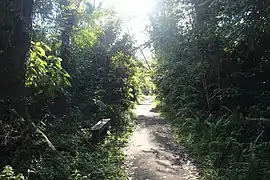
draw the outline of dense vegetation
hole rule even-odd
[[[152,16],[152,28],[150,32],[157,60],[157,64],[155,81],[157,88],[158,97],[163,112],[170,120],[179,141],[184,142],[188,150],[192,152],[201,168],[202,179],[236,179],[265,180],[270,178],[270,127],[270,115],[269,111],[270,99],[270,83],[269,79],[270,65],[269,57],[270,53],[270,12],[269,1],[263,0],[256,0],[252,1],[244,0],[165,0],[156,14]]]
[[[132,115],[129,111],[137,100],[141,92],[145,66],[134,57],[136,49],[133,45],[132,38],[121,30],[121,22],[113,11],[102,8],[101,4],[90,3],[90,1],[76,0],[1,0],[0,5],[0,82],[1,86],[0,91],[0,164],[3,171],[0,175],[0,179],[37,179],[42,180],[57,179],[61,180],[66,179],[125,179],[125,174],[122,167],[124,158],[121,149],[131,129],[133,121]],[[92,125],[102,118],[110,117],[112,121],[112,127],[106,140],[97,146],[92,144],[89,130]]]
[[[113,11],[104,9],[101,4],[84,0],[0,0],[0,144],[0,166],[3,170],[0,174],[0,179],[37,179],[42,180],[61,179],[127,179],[123,166],[124,156],[121,150],[133,125],[133,116],[130,112],[142,92],[151,86],[145,73],[152,74],[155,84],[157,97],[160,102],[160,108],[172,125],[176,138],[191,152],[199,167],[202,179],[243,180],[270,180],[270,90],[270,63],[269,59],[270,49],[270,1],[263,0],[163,0],[157,13],[152,15],[149,33],[155,56],[155,72],[151,72],[151,67],[136,58],[135,53],[138,47],[134,47],[132,37],[120,29],[122,24]],[[108,117],[112,119],[111,128],[106,139],[97,145],[92,144],[89,128],[100,119]]]

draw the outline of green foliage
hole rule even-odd
[[[0,164],[12,164],[16,172],[23,172],[30,179],[46,180],[79,179],[121,180],[126,178],[123,166],[124,155],[121,149],[126,142],[134,121],[129,112],[136,102],[141,92],[143,65],[136,58],[132,38],[121,30],[121,22],[113,11],[106,10],[95,4],[88,3],[90,1],[56,0],[37,0],[34,7],[33,28],[33,35],[26,65],[25,78],[25,92],[22,105],[22,114],[17,113],[16,109],[8,107],[9,117],[0,114],[5,119],[1,126],[0,136],[1,146],[0,151],[6,156],[0,159]],[[95,146],[91,142],[90,127],[101,119],[110,117],[112,121],[112,127],[106,140]],[[33,127],[37,127],[40,133],[36,133]],[[9,19],[12,23],[13,19]]]
[[[2,172],[0,174],[0,180],[23,180],[25,179],[23,175],[21,174],[17,174],[17,175],[15,174],[13,169],[12,168],[12,167],[7,165],[7,166],[4,167]]]
[[[30,87],[38,89],[38,90],[47,92],[49,95],[53,95],[56,90],[62,88],[60,87],[70,86],[70,75],[62,68],[61,63],[62,59],[58,57],[53,55],[51,51],[51,48],[44,43],[42,42],[33,42],[32,40],[31,44],[30,55],[28,62],[27,61],[26,81],[25,83],[26,87]]]
[[[88,131],[88,128],[79,129],[75,132],[65,126],[63,128],[65,133],[59,129],[60,130],[51,136],[56,136],[53,141],[59,151],[58,155],[50,154],[43,154],[33,167],[33,172],[30,176],[30,179],[47,179],[94,179],[119,180],[126,179],[125,171],[123,171],[124,155],[122,151],[122,148],[126,143],[133,126],[135,118],[130,114],[122,113],[119,117],[123,121],[129,122],[125,127],[125,131],[117,129],[111,129],[108,133],[107,137],[104,142],[97,145],[91,145],[91,136]]]
[[[269,7],[265,1],[255,2],[242,0],[232,1],[189,1],[169,0],[164,2],[158,13],[152,17],[152,29],[150,33],[155,51],[157,62],[155,81],[162,111],[171,122],[175,131],[175,135],[180,142],[185,144],[200,165],[202,179],[269,179],[270,156],[266,153],[269,149],[269,113],[266,109],[269,105],[269,96],[267,92],[269,88],[268,77],[269,68],[268,64],[269,38],[269,27],[267,23],[269,19]]]

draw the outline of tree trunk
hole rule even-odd
[[[1,104],[7,104],[8,101],[12,105],[14,105],[17,111],[24,111],[24,109],[20,103],[24,96],[25,72],[27,58],[29,50],[30,42],[30,35],[32,27],[32,22],[33,0],[1,0],[0,5],[0,40],[1,38],[0,45],[0,96]]]
[[[60,55],[63,61],[62,62],[62,66],[65,70],[69,72],[71,69],[71,59],[70,44],[72,33],[73,28],[76,24],[76,19],[77,13],[75,9],[71,8],[72,5],[70,1],[68,0],[62,0],[60,2],[62,13],[63,25],[62,23],[63,28],[60,39],[61,39]],[[81,0],[78,0],[75,4],[76,8],[78,9],[80,6]]]
[[[14,127],[24,132],[31,122],[17,121],[13,121],[21,118],[18,117],[26,117],[26,109],[24,97],[25,81],[25,72],[30,43],[30,35],[32,27],[32,22],[33,0],[0,0],[0,121],[0,135],[6,137],[7,135],[3,128],[7,123],[8,127]],[[0,154],[6,158],[0,160],[0,164],[5,163],[18,147],[18,140],[10,140],[3,141],[3,138],[0,138],[1,147],[0,148]],[[25,125],[17,125],[21,122]],[[16,127],[20,126],[21,129]]]

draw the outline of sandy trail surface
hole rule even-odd
[[[169,126],[163,118],[157,113],[153,112],[152,105],[152,97],[147,96],[143,102],[138,106],[135,113],[138,117],[138,123],[135,131],[130,139],[128,147],[125,149],[125,153],[127,156],[126,165],[130,176],[129,179],[136,180],[161,180],[165,179],[170,180],[183,180],[187,179],[192,180],[199,179],[197,173],[196,167],[192,164],[188,157],[183,148],[173,142],[173,139],[171,135],[171,131]]]

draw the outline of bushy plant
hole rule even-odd
[[[150,32],[157,60],[155,82],[161,109],[166,117],[170,120],[174,128],[175,135],[180,142],[185,144],[188,150],[192,153],[200,168],[202,179],[268,179],[270,159],[266,152],[269,150],[269,114],[265,111],[269,104],[267,90],[269,86],[266,74],[269,70],[268,61],[264,61],[268,58],[269,30],[267,23],[262,23],[269,18],[269,6],[262,6],[257,3],[239,0],[231,2],[219,1],[168,1],[164,2],[156,15],[152,17],[152,28]],[[257,19],[264,19],[262,22]]]
[[[15,173],[12,167],[8,165],[4,167],[2,172],[0,174],[0,179],[3,180],[23,180],[26,178],[21,174],[15,174]]]
[[[123,164],[123,154],[120,149],[124,144],[133,124],[133,118],[130,118],[129,112],[136,102],[141,92],[142,82],[139,77],[139,72],[143,67],[142,63],[138,62],[135,56],[135,49],[133,45],[132,37],[122,31],[121,22],[113,11],[107,10],[96,4],[85,1],[64,0],[59,1],[53,0],[47,1],[46,0],[16,2],[3,1],[6,12],[13,16],[2,15],[6,23],[1,30],[1,35],[5,34],[7,29],[18,29],[17,33],[25,38],[19,39],[14,38],[2,40],[7,47],[1,46],[6,50],[0,53],[11,59],[5,58],[1,71],[8,76],[16,94],[14,99],[1,100],[0,124],[1,164],[11,164],[17,172],[23,172],[30,179],[125,179]],[[106,141],[94,146],[91,142],[90,128],[102,118],[111,118],[112,129]],[[6,47],[18,50],[20,56],[15,58]],[[21,28],[15,28],[11,22],[20,22]],[[19,69],[18,77],[11,76],[16,73],[8,70]],[[9,92],[5,89],[0,96],[5,98]],[[11,64],[17,60],[21,64]],[[22,12],[27,14],[21,18]],[[29,19],[26,23],[26,15]],[[12,171],[8,169],[4,172]]]

